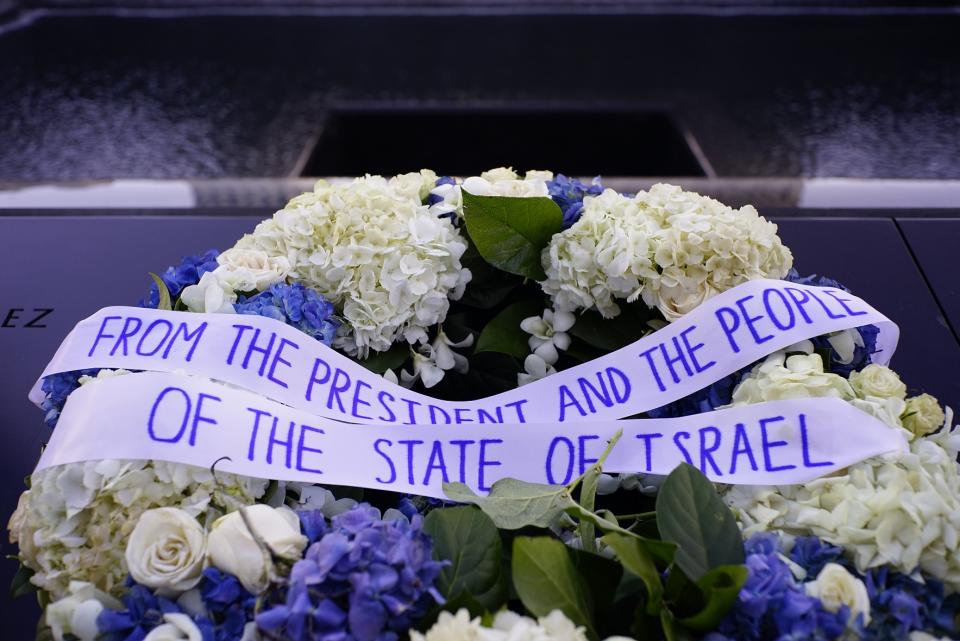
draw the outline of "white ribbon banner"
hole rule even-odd
[[[906,442],[899,432],[842,400],[829,398],[776,401],[679,418],[580,422],[574,425],[542,424],[500,424],[478,427],[378,425],[350,425],[288,407],[255,394],[196,377],[162,373],[140,373],[90,382],[71,394],[37,469],[70,463],[111,458],[165,460],[261,478],[374,488],[443,498],[442,483],[459,481],[484,494],[497,479],[509,477],[538,483],[567,484],[598,459],[610,438],[623,429],[623,434],[604,465],[605,471],[666,474],[686,460],[716,482],[773,485],[806,482],[871,456],[905,450]]]
[[[563,423],[617,419],[638,414],[682,398],[776,351],[811,337],[870,324],[880,327],[875,362],[887,363],[895,350],[899,332],[896,325],[861,299],[839,289],[808,286],[777,280],[754,280],[719,294],[672,324],[617,351],[508,392],[473,401],[457,402],[436,399],[393,384],[334,350],[277,320],[248,315],[186,313],[126,307],[107,307],[79,323],[66,338],[40,378],[54,373],[92,368],[116,368],[163,372],[183,371],[235,385],[312,414],[352,423],[372,424]],[[29,397],[38,405],[44,397],[38,380]]]

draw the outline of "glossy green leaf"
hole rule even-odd
[[[711,570],[698,580],[696,584],[702,595],[702,608],[694,614],[678,619],[678,623],[690,629],[702,632],[706,632],[715,628],[734,605],[741,588],[748,577],[748,570],[744,565],[717,566]]]
[[[519,597],[526,609],[534,616],[545,616],[555,609],[559,609],[576,624],[585,626],[593,639],[597,638],[592,618],[593,602],[591,595],[584,589],[567,547],[561,541],[548,537],[517,537],[513,542],[512,571],[513,582]]]
[[[656,502],[657,524],[662,538],[678,545],[674,562],[692,579],[697,581],[713,568],[722,565],[741,565],[744,560],[744,550],[740,530],[732,513],[723,502],[713,485],[701,472],[692,466],[684,463],[674,469],[661,486]]]
[[[469,594],[472,598],[490,592],[497,585],[501,572],[502,543],[498,530],[491,519],[476,507],[459,506],[433,510],[424,518],[423,530],[433,538],[433,554],[436,559],[450,561],[449,565],[442,569],[435,586],[446,599],[454,599],[462,594]],[[494,611],[499,604],[486,604],[479,601],[480,605]]]
[[[475,196],[463,190],[464,219],[469,235],[481,256],[490,264],[503,271],[539,281],[546,279],[541,262],[541,253],[554,234],[562,230],[562,211],[549,197],[517,198],[494,196]]]
[[[159,294],[159,301],[157,309],[169,311],[173,309],[169,290],[164,282],[157,274],[150,272],[149,275],[151,277],[158,288]]]
[[[453,501],[478,505],[493,521],[498,528],[507,529],[517,529],[529,526],[545,528],[555,521],[564,510],[577,505],[573,499],[568,488],[564,486],[537,484],[508,478],[496,481],[487,496],[476,495],[467,485],[460,483],[443,483],[443,490],[446,496]]]
[[[604,535],[603,540],[614,552],[619,560],[627,570],[642,580],[647,592],[647,613],[656,614],[659,610],[663,594],[663,588],[659,572],[650,554],[642,540],[615,532]]]
[[[21,564],[18,569],[12,580],[9,593],[11,599],[17,598],[24,595],[36,592],[38,588],[30,582],[30,578],[34,575],[34,571]]]
[[[371,371],[378,374],[382,374],[388,370],[395,370],[403,365],[410,356],[410,346],[403,342],[394,345],[388,350],[384,352],[379,352],[371,351],[366,359],[358,361],[362,366]]]
[[[510,305],[489,321],[481,332],[477,342],[475,353],[484,352],[496,352],[510,355],[522,360],[531,352],[528,342],[530,334],[521,329],[520,324],[526,318],[533,316],[538,316],[544,312],[543,302],[539,300],[525,300]]]

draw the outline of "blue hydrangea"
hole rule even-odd
[[[102,641],[140,641],[151,630],[164,622],[163,614],[183,612],[174,601],[155,595],[149,588],[132,582],[129,590],[121,600],[125,608],[121,610],[104,609],[97,618],[97,625]]]
[[[308,536],[314,538],[303,559],[294,564],[286,586],[278,593],[276,602],[267,605],[256,617],[258,627],[270,638],[281,638],[295,641],[395,641],[434,605],[443,601],[434,584],[444,563],[432,560],[432,540],[422,530],[422,519],[418,514],[409,522],[405,520],[382,521],[378,511],[367,504],[363,504],[333,518],[329,529],[319,527],[319,517],[301,514],[301,521]]]
[[[814,536],[796,537],[794,545],[789,554],[791,560],[804,569],[809,577],[816,577],[826,564],[835,563],[847,566],[848,570],[851,569],[843,557],[843,549],[839,547],[825,542]]]
[[[215,249],[210,249],[201,255],[184,257],[179,265],[168,267],[160,276],[161,280],[165,283],[172,299],[176,299],[185,287],[198,283],[204,273],[215,270],[219,266],[216,259],[220,252]],[[140,307],[157,308],[159,304],[159,289],[154,282],[147,298],[140,301]]]
[[[257,598],[245,590],[236,578],[211,567],[204,570],[202,578],[198,588],[205,611],[190,616],[201,633],[203,641],[239,641],[247,623],[253,621]],[[121,599],[125,609],[119,610],[104,609],[98,617],[97,624],[102,641],[140,641],[154,628],[164,623],[163,614],[185,612],[175,601],[157,595],[147,587],[128,580],[129,592]]]
[[[863,638],[870,641],[897,641],[907,638],[910,631],[921,630],[936,636],[955,636],[954,618],[957,613],[960,595],[945,596],[943,583],[927,578],[922,583],[900,573],[890,571],[884,567],[872,570],[865,576],[865,582],[871,602],[871,622],[864,632]]]
[[[595,178],[590,185],[586,185],[574,178],[569,178],[562,174],[556,174],[553,179],[547,182],[548,194],[560,208],[563,213],[563,229],[569,228],[581,217],[583,209],[583,198],[588,195],[594,196],[602,194],[603,189],[599,177]]]
[[[332,343],[340,324],[333,316],[335,308],[317,292],[299,283],[288,284],[280,283],[273,285],[268,289],[250,298],[241,295],[234,307],[238,314],[260,315],[280,321],[292,326],[318,340],[328,345]]]
[[[725,377],[704,388],[664,406],[647,411],[647,415],[651,418],[671,418],[692,415],[712,411],[731,402],[734,389],[752,369],[752,365]]]
[[[449,176],[442,176],[437,178],[435,183],[435,187],[443,185],[456,185],[456,180]],[[426,202],[429,207],[443,201],[443,197],[437,194],[429,193]]]
[[[835,358],[831,357],[830,363],[826,364],[828,370],[836,374],[846,377],[853,371],[859,371],[871,363],[871,357],[877,350],[877,339],[880,329],[872,324],[856,328],[862,338],[863,346],[856,345],[853,357],[850,363],[841,363]],[[821,287],[830,287],[849,292],[850,290],[836,280],[823,276],[813,275],[801,277],[796,269],[791,269],[784,280],[796,283]],[[810,339],[817,350],[827,350],[834,354],[828,339],[823,336]]]
[[[828,612],[819,599],[807,595],[802,585],[797,582],[787,564],[780,556],[777,538],[771,534],[760,534],[752,537],[745,544],[748,577],[732,609],[723,620],[717,630],[706,637],[705,641],[785,641],[790,640],[831,641],[838,638],[847,628],[850,609],[843,605],[837,613]]]
[[[194,619],[204,636],[204,641],[236,641],[242,637],[244,628],[248,622],[253,621],[256,603],[256,596],[244,589],[238,579],[215,568],[211,567],[204,570],[202,580],[199,586],[202,600],[206,610],[206,616]]]
[[[45,397],[41,404],[41,408],[45,413],[44,422],[51,429],[55,427],[67,398],[73,391],[79,387],[79,379],[83,376],[96,376],[100,369],[86,369],[74,371],[52,374],[44,378],[40,389],[45,393]]]

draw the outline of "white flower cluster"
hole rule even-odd
[[[427,329],[443,321],[449,308],[449,299],[459,299],[471,275],[459,262],[467,244],[450,220],[439,217],[421,202],[437,178],[433,172],[426,171],[385,179],[376,175],[359,178],[345,185],[318,181],[314,191],[297,197],[225,253],[234,262],[239,256],[266,257],[265,267],[276,267],[276,275],[297,280],[321,293],[347,322],[337,344],[348,352],[365,357],[369,350],[386,351],[400,336],[411,344],[427,341]],[[260,286],[271,281],[266,277],[252,284]],[[219,294],[214,294],[214,302],[220,302]],[[211,276],[218,279],[219,269]]]
[[[668,320],[675,320],[711,297],[746,281],[759,278],[783,278],[792,266],[792,255],[779,239],[776,225],[767,221],[750,205],[736,210],[713,199],[666,184],[659,184],[631,198],[606,189],[600,196],[585,198],[583,215],[572,227],[554,236],[541,258],[548,277],[543,286],[559,309],[595,308],[605,317],[613,317],[620,313],[616,298],[632,302],[641,296],[649,306],[658,308]]]
[[[569,349],[571,340],[567,331],[571,329],[575,323],[575,316],[569,312],[546,309],[541,316],[534,316],[523,319],[520,326],[524,332],[531,334],[528,342],[531,352],[524,361],[525,371],[518,374],[518,384],[523,385],[556,373],[554,366],[559,359],[559,352]]]
[[[519,615],[509,610],[503,610],[497,613],[490,627],[484,627],[479,617],[471,619],[467,609],[460,609],[455,615],[448,612],[441,612],[437,621],[425,634],[411,629],[410,634],[411,641],[586,641],[585,628],[576,625],[559,610],[555,610],[546,616],[535,619]],[[625,637],[610,637],[605,641],[630,641]]]
[[[852,375],[849,383],[840,376],[823,372],[819,356],[792,356],[783,361],[783,354],[774,355],[752,373],[734,392],[734,405],[808,396],[830,396],[842,398],[892,426],[909,428],[911,440],[907,453],[871,458],[849,467],[845,474],[821,478],[801,486],[732,486],[724,498],[737,515],[746,536],[763,530],[780,531],[793,535],[812,535],[844,548],[861,571],[887,564],[908,574],[918,570],[945,582],[952,590],[960,590],[960,467],[956,461],[960,446],[960,432],[951,427],[951,413],[932,409],[936,399],[916,397],[905,402],[906,388],[895,373],[882,365],[871,365]],[[932,423],[938,420],[947,427],[930,436]]]
[[[462,190],[464,189],[473,195],[519,197],[549,197],[546,181],[553,179],[553,172],[531,170],[527,171],[522,179],[512,168],[501,167],[484,172],[479,176],[467,178],[460,183],[438,185],[430,189],[429,193],[440,200],[430,207],[431,213],[440,216],[453,214],[459,217],[463,216]]]
[[[89,582],[107,593],[119,593],[128,571],[124,555],[126,542],[142,514],[156,507],[177,507],[193,517],[221,513],[254,503],[265,491],[268,481],[219,472],[214,476],[210,470],[193,466],[155,461],[103,460],[47,468],[33,474],[30,489],[22,494],[17,508],[10,521],[11,540],[19,545],[21,562],[36,572],[30,580],[56,599],[65,594],[71,581]]]

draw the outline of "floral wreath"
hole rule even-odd
[[[895,371],[873,362],[878,329],[870,325],[810,339],[779,351],[676,402],[646,412],[649,418],[677,417],[787,398],[838,397],[904,433],[910,450],[898,456],[877,456],[805,486],[716,486],[688,465],[663,476],[601,473],[602,460],[568,485],[545,491],[550,503],[507,513],[494,502],[471,506],[388,492],[265,480],[163,461],[103,460],[57,466],[34,472],[9,525],[22,564],[12,587],[15,595],[36,591],[44,610],[37,639],[132,641],[313,641],[478,641],[641,639],[925,639],[954,637],[960,576],[960,438],[947,411],[929,394],[910,395]],[[632,195],[543,171],[515,172],[502,167],[461,181],[426,170],[387,179],[371,175],[345,183],[319,182],[225,251],[189,257],[160,274],[141,306],[195,312],[260,315],[288,324],[394,382],[446,400],[470,400],[525,385],[615,350],[668,325],[712,297],[750,280],[765,278],[843,288],[830,278],[799,276],[775,226],[749,205],[738,209],[664,183]],[[71,392],[98,379],[137,373],[102,369],[53,374],[42,381],[46,424],[54,428]]]

